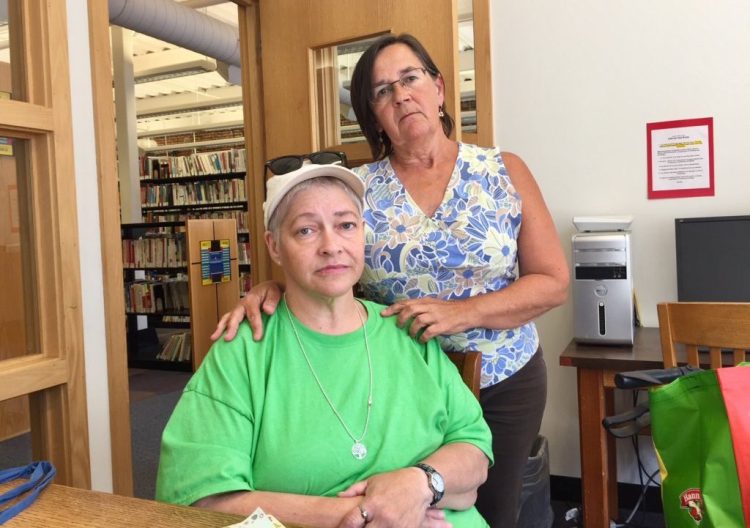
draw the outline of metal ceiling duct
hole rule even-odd
[[[225,62],[230,65],[240,68],[240,46],[238,30],[232,26],[170,0],[108,0],[110,17],[110,23],[153,37]]]

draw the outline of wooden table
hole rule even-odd
[[[634,346],[580,344],[572,340],[560,357],[560,365],[576,367],[577,373],[582,484],[584,528],[609,528],[610,519],[615,519],[618,513],[616,451],[615,440],[601,425],[603,417],[614,414],[614,374],[625,371],[663,368],[663,363],[658,328],[635,328]]]
[[[3,525],[3,528],[131,528],[135,527],[162,528],[218,528],[242,521],[243,517],[195,508],[169,504],[52,484],[44,490],[33,504]],[[4,485],[0,490],[7,489],[9,485]]]

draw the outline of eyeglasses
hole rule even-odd
[[[332,164],[340,164],[347,168],[347,159],[345,153],[333,151],[319,151],[310,154],[302,155],[287,155],[275,158],[270,160],[265,163],[265,169],[275,175],[283,175],[298,169],[302,167],[307,158],[311,163],[323,165]]]
[[[424,68],[412,68],[408,70],[397,80],[376,85],[372,90],[370,97],[370,102],[375,105],[381,105],[391,101],[394,93],[394,85],[398,83],[404,88],[409,91],[419,88],[424,85],[428,77],[428,71]]]

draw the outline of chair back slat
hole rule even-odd
[[[720,348],[716,347],[710,347],[710,365],[711,369],[721,368],[723,363],[722,358],[722,353]]]
[[[687,352],[688,363],[692,365],[696,365],[700,363],[699,357],[698,346],[690,343],[687,347],[688,354]]]
[[[750,348],[750,303],[669,302],[657,304],[662,349],[665,367],[673,367],[686,362],[690,365],[697,366],[701,364],[699,350],[709,350],[709,368],[719,368],[728,364],[735,365],[745,360],[746,353]],[[687,357],[682,360],[678,358],[678,351],[684,348]],[[732,351],[731,355],[723,352]]]
[[[473,351],[459,352],[454,351],[450,352],[446,352],[447,355],[456,366],[464,382],[469,388],[478,400],[480,393],[481,371],[481,353],[477,351]]]
[[[735,349],[733,353],[734,353],[734,357],[733,362],[736,365],[746,361],[746,351],[744,350],[739,349]]]

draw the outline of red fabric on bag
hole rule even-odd
[[[716,369],[726,409],[732,438],[746,527],[750,527],[750,367],[729,367]]]

